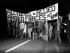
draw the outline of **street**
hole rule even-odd
[[[17,38],[13,38],[11,39],[7,39],[2,41],[1,39],[0,42],[0,53],[58,53],[69,52],[70,48],[62,44],[55,43],[53,40],[53,42],[49,42],[45,43],[45,41],[41,39],[37,39],[33,40],[29,39],[22,38],[24,39]],[[27,42],[26,43],[26,41],[27,41]]]

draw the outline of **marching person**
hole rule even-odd
[[[32,30],[31,23],[29,23],[28,28],[28,32],[29,38],[31,38],[31,34]]]
[[[41,24],[43,25],[42,30],[42,36],[45,41],[48,42],[48,23],[44,23],[45,21]]]
[[[53,25],[52,27],[51,23],[49,23],[50,27],[49,25],[49,36],[50,40],[52,37],[52,33]]]
[[[58,18],[57,23],[57,37],[59,42],[61,42],[60,31],[60,20],[58,20],[62,18]]]
[[[20,29],[20,33],[21,39],[23,38],[24,34],[24,27],[25,29],[24,25],[25,25],[22,20],[21,23],[19,25]]]
[[[42,37],[42,31],[43,25],[41,21],[38,22],[39,33],[39,37]]]
[[[38,26],[37,21],[34,21],[34,25],[32,31],[32,36],[33,40],[37,37],[38,33]]]
[[[45,24],[46,30],[46,34],[48,37],[48,24],[47,19]]]
[[[48,24],[47,19],[45,24],[46,30],[46,39],[48,42]]]
[[[24,22],[24,29],[23,33],[26,38],[26,34],[27,30],[26,32],[27,28],[27,26]]]
[[[68,44],[70,44],[70,11],[67,15],[68,20],[66,22],[67,34]]]

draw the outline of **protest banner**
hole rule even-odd
[[[23,18],[24,21],[31,21],[29,20],[34,21],[31,19],[39,20],[37,19],[42,20],[42,19],[47,20],[51,20],[58,19],[58,3],[55,4],[43,9],[32,11],[26,14],[22,13],[21,13],[7,9],[6,10],[8,18],[10,16],[17,16],[21,18]]]
[[[45,12],[46,13],[45,16],[47,20],[51,20],[58,19],[58,3],[55,4],[51,6],[46,8],[46,9],[49,11]]]

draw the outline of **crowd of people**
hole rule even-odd
[[[24,36],[28,36],[28,37],[33,39],[41,37],[42,38],[46,40],[47,41],[50,39],[57,39],[55,40],[59,39],[57,40],[61,41],[60,34],[60,24],[61,18],[58,19],[56,20],[57,19],[53,20],[48,20],[50,21],[46,20],[43,20],[30,22],[25,22],[24,24],[23,20],[19,25],[20,29],[20,34],[21,38]]]
[[[64,20],[64,17],[63,16],[59,16],[57,20],[44,20],[44,21],[34,21],[34,22],[24,23],[22,22],[20,23],[20,30],[22,31],[23,34],[26,34],[26,35],[21,35],[21,36],[26,36],[28,34],[28,36],[29,38],[35,39],[35,38],[38,38],[41,37],[42,39],[45,39],[46,41],[52,40],[52,39],[60,42],[68,42],[69,44],[70,36],[69,35],[70,34],[70,31],[69,32],[70,24],[69,23],[70,22],[70,13],[69,14],[67,14],[67,17],[68,19],[67,20]],[[25,27],[21,27],[21,25]],[[23,28],[21,29],[21,28]],[[23,23],[23,24],[22,24]],[[25,26],[24,25],[25,25]],[[23,29],[23,30],[22,30]]]
[[[59,16],[58,15],[58,19],[50,20],[42,20],[36,21],[30,22],[32,21],[28,22],[24,22],[23,20],[19,22],[20,21],[13,22],[14,24],[13,23],[13,28],[10,29],[15,29],[15,28],[19,30],[12,30],[16,32],[13,33],[16,33],[16,36],[20,36],[22,40],[24,37],[27,37],[31,39],[34,39],[41,38],[47,41],[51,40],[55,40],[61,42],[68,42],[69,44],[70,38],[70,23],[69,25],[70,21],[70,13],[69,13],[65,16],[67,17]],[[16,24],[17,23],[19,24]],[[11,24],[11,26],[12,26],[12,25]],[[16,25],[16,26],[15,27],[15,25]]]

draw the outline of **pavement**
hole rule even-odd
[[[44,40],[40,39],[30,40],[32,39],[23,39],[25,38],[21,39],[17,38],[13,38],[11,39],[4,40],[2,41],[1,39],[0,44],[0,53],[62,53],[66,52],[66,53],[70,51],[70,47],[66,46],[65,45],[60,43],[61,44],[54,42],[45,42]]]

